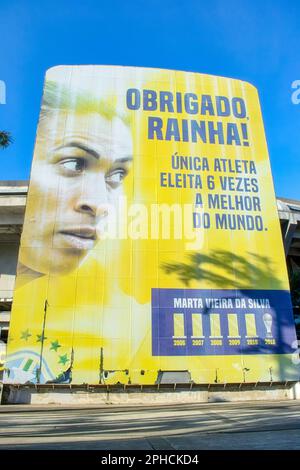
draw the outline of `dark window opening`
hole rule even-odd
[[[1,329],[0,332],[0,340],[5,343],[7,343],[8,337],[8,329]]]

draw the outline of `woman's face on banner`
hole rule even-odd
[[[119,117],[108,119],[96,113],[84,114],[62,111],[55,113],[50,111],[40,121],[31,178],[27,209],[27,222],[23,231],[20,261],[25,267],[40,273],[66,273],[76,268],[89,251],[94,247],[100,237],[99,225],[106,219],[111,205],[115,205],[122,191],[123,181],[129,171],[133,153],[131,132]]]

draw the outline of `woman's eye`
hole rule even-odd
[[[123,169],[117,169],[119,170],[115,170],[107,175],[106,174],[106,178],[105,178],[107,183],[112,185],[115,186],[119,185],[122,181],[126,175],[126,171]]]
[[[86,166],[85,159],[75,158],[74,159],[70,159],[60,162],[60,164],[63,168],[65,170],[70,174],[75,173],[77,174],[83,172]]]

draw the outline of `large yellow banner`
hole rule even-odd
[[[47,71],[34,153],[24,227],[22,236],[6,364],[6,383],[126,383],[149,384],[158,383],[165,373],[172,371],[196,383],[253,382],[298,379],[298,369],[294,358],[297,348],[283,248],[269,161],[257,91],[251,84],[242,81],[194,73],[168,70],[110,66],[57,66]]]

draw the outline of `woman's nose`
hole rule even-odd
[[[97,177],[87,178],[86,179],[82,188],[81,195],[77,200],[75,210],[82,213],[87,213],[91,215],[96,218],[102,218],[108,216],[108,206],[107,189],[104,175],[99,175],[98,173]]]

